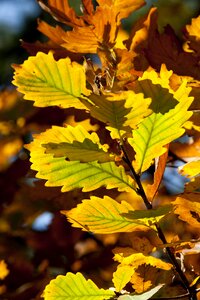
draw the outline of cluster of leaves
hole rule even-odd
[[[38,41],[34,44],[22,43],[32,55],[21,65],[14,65],[15,73],[13,83],[24,96],[24,99],[34,101],[35,106],[40,107],[48,121],[37,127],[30,119],[35,120],[36,110],[23,112],[24,120],[17,115],[15,124],[3,122],[1,128],[10,135],[3,140],[4,158],[2,168],[9,168],[10,158],[18,152],[30,132],[37,131],[31,143],[25,146],[30,152],[31,169],[37,172],[36,177],[43,180],[36,182],[34,187],[27,185],[20,186],[20,192],[15,198],[14,213],[22,207],[22,195],[27,194],[27,202],[31,197],[36,198],[40,211],[61,209],[61,214],[67,217],[65,236],[56,233],[61,249],[60,254],[67,252],[63,266],[69,272],[65,275],[59,275],[49,283],[48,257],[44,255],[45,259],[39,262],[35,283],[42,279],[38,292],[46,285],[42,296],[45,300],[56,299],[102,299],[143,300],[151,298],[156,292],[159,297],[187,296],[190,300],[197,299],[199,279],[199,266],[200,191],[200,105],[199,101],[200,79],[199,67],[200,51],[199,31],[200,17],[193,19],[191,24],[186,26],[184,41],[182,45],[169,25],[160,33],[157,27],[157,8],[151,8],[148,15],[136,22],[129,35],[123,32],[121,21],[146,3],[142,0],[98,0],[95,6],[91,0],[82,0],[82,15],[77,15],[66,0],[55,0],[43,1],[39,0],[41,7],[53,16],[59,24],[54,27],[41,20],[37,29],[49,38],[44,44]],[[182,165],[178,170],[181,175],[188,178],[183,193],[172,197],[167,194],[162,180],[166,167],[174,165],[174,161],[183,161]],[[98,268],[98,260],[108,258],[105,262],[105,270],[96,271],[83,262],[84,256],[94,252],[96,260],[92,259],[93,268]],[[26,242],[36,248],[43,247],[43,251],[48,250],[40,238],[31,236]],[[58,106],[58,116],[55,121],[46,110],[51,106]],[[102,284],[104,288],[98,288],[94,282],[85,278],[79,271],[92,276],[95,282]],[[33,224],[28,212],[24,224]],[[45,200],[57,198],[56,206]],[[15,91],[1,97],[12,99],[12,93],[18,93]],[[56,223],[56,218],[52,226],[59,230],[61,225]],[[12,212],[13,206],[4,214],[7,218]],[[9,232],[5,217],[4,230]],[[17,146],[9,148],[9,142]],[[95,63],[98,57],[102,64]],[[49,234],[50,242],[55,239]],[[114,263],[109,261],[112,254]],[[70,118],[70,113],[78,119]],[[58,186],[64,194],[60,195]],[[88,238],[79,243],[84,236]],[[12,139],[18,137],[17,143]],[[47,188],[42,186],[44,180]],[[143,180],[145,174],[148,180]]]

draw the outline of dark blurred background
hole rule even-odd
[[[37,0],[0,0],[0,86],[10,84],[12,77],[12,72],[11,63],[22,63],[24,59],[28,56],[25,50],[20,47],[20,40],[23,40],[27,42],[33,42],[37,40],[42,40],[43,38],[37,30],[37,18],[48,19],[48,22],[53,19],[40,9]],[[151,5],[157,6],[159,9],[159,21],[160,29],[167,24],[171,25],[179,36],[181,39],[181,30],[186,23],[190,22],[191,17],[194,17],[198,15],[200,11],[200,0],[147,0],[147,5],[138,11],[133,13],[128,20],[123,23],[127,30],[135,20],[146,13]],[[69,0],[70,4],[79,12],[80,0]]]

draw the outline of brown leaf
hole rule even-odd
[[[172,28],[168,24],[164,29],[163,33],[160,33],[158,29],[157,22],[158,15],[157,14],[156,8],[152,8],[147,16],[144,20],[139,20],[134,27],[131,36],[127,43],[127,47],[136,53],[137,55],[134,61],[135,68],[138,70],[144,70],[150,65],[157,70],[160,70],[161,65],[164,63],[168,70],[173,70],[177,74],[181,75],[192,76],[197,79],[200,79],[199,71],[199,67],[198,63],[199,59],[192,54],[184,51],[180,42],[178,38],[175,34]]]
[[[166,164],[168,156],[168,151],[167,151],[158,158],[158,162],[154,173],[154,181],[152,185],[148,185],[146,190],[147,196],[150,202],[152,202],[158,190],[162,180],[165,169]],[[169,147],[169,145],[168,145],[164,147],[168,149]]]

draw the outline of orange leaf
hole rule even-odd
[[[52,14],[55,19],[59,21],[68,25],[72,26],[76,25],[77,26],[84,26],[84,22],[82,18],[76,16],[74,9],[69,6],[68,0],[58,0],[60,1],[54,0],[48,0],[48,4],[46,5],[44,0],[38,0],[39,3],[41,7],[49,13]]]
[[[148,185],[147,187],[147,191],[146,191],[149,201],[153,201],[154,198],[157,192],[159,187],[162,180],[163,175],[164,173],[167,160],[168,156],[168,151],[167,151],[159,157],[157,167],[156,165],[156,169],[154,173],[154,181],[152,185]],[[169,147],[169,145],[168,145],[164,147],[168,149]]]
[[[200,197],[199,199],[200,194],[198,193],[186,193],[177,198],[173,203],[173,204],[175,207],[174,213],[178,215],[180,219],[186,222],[191,226],[198,228],[200,228]]]
[[[116,8],[120,16],[120,19],[128,17],[129,14],[136,10],[145,5],[145,1],[143,0],[106,0],[97,0],[97,1],[101,6],[105,6],[107,5],[113,8]]]

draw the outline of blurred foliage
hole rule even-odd
[[[30,103],[22,101],[22,96],[14,90],[10,83],[12,75],[11,63],[21,63],[28,55],[25,50],[20,47],[19,39],[30,42],[43,39],[42,35],[36,29],[37,25],[36,18],[27,20],[25,26],[22,31],[16,34],[1,26],[0,34],[2,41],[0,49],[0,85],[3,86],[0,95],[0,210],[1,214],[0,223],[0,261],[5,260],[8,273],[6,277],[1,279],[0,290],[1,299],[17,300],[40,299],[41,292],[52,277],[58,274],[77,271],[84,272],[100,286],[109,287],[116,264],[112,261],[113,254],[111,249],[118,243],[122,246],[137,246],[137,238],[143,238],[142,233],[138,235],[134,233],[102,235],[95,236],[72,227],[67,222],[65,217],[58,212],[62,209],[69,210],[83,199],[83,195],[79,190],[61,194],[59,188],[44,187],[44,180],[34,180],[35,173],[30,170],[30,164],[28,154],[23,145],[31,141],[33,133],[38,133],[54,125],[73,124],[87,119],[87,114],[82,112],[74,117],[74,109],[61,109],[57,107],[38,109]],[[124,25],[127,30],[140,16],[145,14],[151,4],[158,6],[160,30],[168,23],[172,25],[179,37],[182,38],[181,30],[193,16],[197,16],[200,11],[200,4],[198,0],[194,1],[170,0],[171,1],[159,0],[150,2],[138,12],[131,15]],[[175,226],[180,239],[198,239],[198,232],[192,231],[186,224],[179,220],[174,221],[169,218],[168,222],[163,224],[169,240],[173,236],[171,231]],[[52,220],[46,228],[36,230],[35,223],[38,217],[47,212],[52,213]],[[191,265],[199,275],[200,257],[194,252],[185,259],[189,270]],[[167,203],[166,197],[171,191],[163,184],[158,202]],[[178,160],[176,156],[172,155],[171,165],[175,167]],[[149,240],[153,246],[157,237],[150,234]],[[161,275],[151,267],[152,276],[157,278]],[[97,196],[102,197],[105,189],[101,188],[97,191]],[[54,22],[52,18],[47,17],[45,12],[39,16]],[[175,284],[167,291],[172,295]],[[113,196],[123,197],[113,190]],[[84,198],[88,198],[91,193],[85,193]],[[106,140],[106,133],[101,131],[100,135],[105,135]],[[170,281],[166,274],[165,282]],[[76,5],[77,11],[79,6],[77,0]],[[73,6],[75,1],[70,1]],[[127,200],[131,195],[126,195]],[[98,128],[101,124],[95,124]],[[189,244],[188,249],[193,248]],[[143,272],[142,267],[139,272]],[[188,276],[192,275],[188,272]]]

